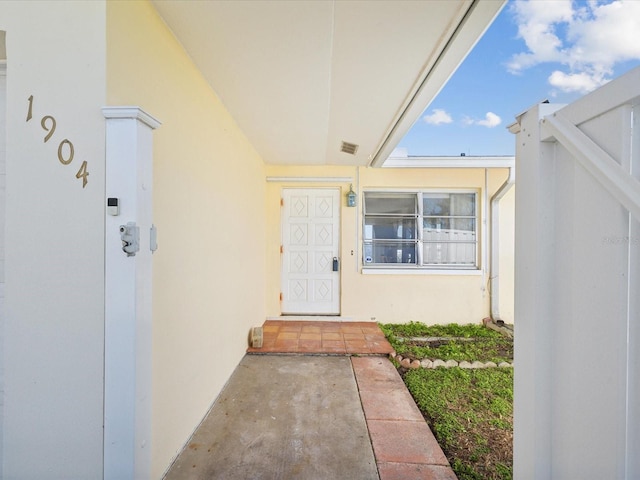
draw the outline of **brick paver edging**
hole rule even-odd
[[[451,468],[447,459],[393,364],[385,357],[352,357],[351,361],[378,469],[380,480],[458,480]]]

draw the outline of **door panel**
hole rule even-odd
[[[339,257],[340,197],[340,189],[283,189],[282,230],[283,253],[282,264],[282,314],[306,314],[337,315],[340,311],[340,271],[333,272],[333,259]]]

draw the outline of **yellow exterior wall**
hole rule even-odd
[[[107,7],[107,37],[108,105],[138,105],[163,123],[154,133],[154,221],[158,229],[159,250],[154,254],[153,297],[153,401],[152,478],[159,478],[182,447],[224,385],[246,349],[249,328],[264,322],[265,257],[264,164],[148,1],[109,1]]]
[[[480,249],[488,247],[482,243],[484,223],[482,202],[485,179],[485,169],[431,169],[331,167],[299,167],[267,166],[267,177],[304,177],[318,179],[324,177],[352,178],[353,182],[337,183],[318,181],[314,182],[274,181],[267,183],[266,205],[268,222],[267,229],[267,316],[279,316],[281,312],[279,299],[281,274],[280,240],[281,236],[280,199],[282,187],[310,188],[315,187],[340,187],[343,196],[341,214],[341,315],[346,320],[375,320],[379,322],[404,323],[410,321],[421,321],[429,324],[462,323],[477,323],[489,315],[490,301],[488,287],[488,256],[480,255],[481,262],[486,258],[486,263],[480,266],[487,269],[466,274],[459,272],[451,274],[432,273],[414,274],[398,273],[388,274],[362,274],[362,192],[366,190],[384,189],[473,188],[479,191],[479,227]],[[506,179],[507,169],[489,169],[487,178],[489,199]],[[345,196],[351,183],[358,192],[358,207],[347,208]],[[503,208],[503,218],[509,214],[509,208]],[[508,266],[508,259],[503,265]]]

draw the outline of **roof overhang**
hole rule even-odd
[[[414,156],[396,157],[390,156],[383,165],[386,168],[513,168],[515,165],[515,156]]]
[[[395,1],[216,1],[153,0],[154,5],[247,137],[266,163],[290,165],[381,165],[404,135],[441,89],[504,5],[504,1],[467,0]],[[354,154],[341,152],[342,141],[359,146]]]

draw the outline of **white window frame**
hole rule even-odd
[[[481,195],[480,189],[467,188],[455,189],[431,188],[429,189],[367,189],[363,191],[362,206],[362,236],[361,240],[362,250],[361,264],[363,273],[404,273],[411,274],[415,273],[468,274],[481,274],[480,255],[480,233],[481,223],[479,218]],[[473,264],[423,264],[424,248],[424,242],[423,233],[424,229],[423,200],[423,194],[466,194],[475,194],[475,210],[473,218],[475,222],[475,256]],[[417,263],[374,263],[366,262],[366,245],[372,245],[374,241],[365,239],[365,233],[367,216],[366,211],[366,194],[412,194],[416,196],[417,210],[415,215],[417,236],[415,242],[417,259]]]

